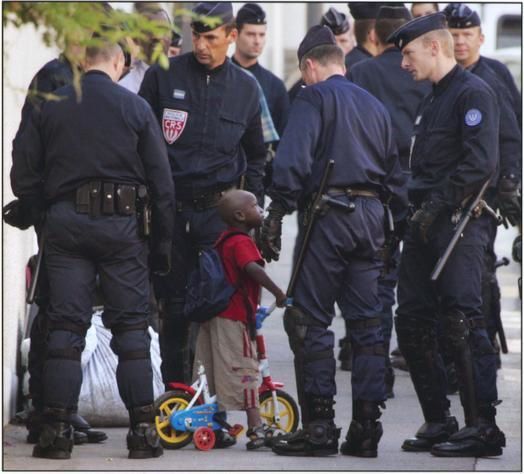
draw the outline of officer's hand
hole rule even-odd
[[[428,232],[431,226],[445,207],[445,204],[432,201],[427,201],[422,204],[421,208],[416,211],[410,220],[410,226],[418,236],[424,243],[428,242],[429,233]]]
[[[268,215],[265,219],[262,228],[260,236],[260,250],[264,258],[268,263],[273,260],[278,261],[281,248],[281,243],[282,221],[285,212],[282,207],[272,202],[268,210]]]
[[[45,212],[42,207],[41,202],[23,199],[16,199],[4,206],[2,210],[2,216],[4,221],[9,225],[24,230],[32,226],[38,227],[42,222],[45,216]]]
[[[155,245],[151,255],[150,263],[152,272],[160,276],[165,276],[170,272],[171,268],[171,241],[161,241]]]
[[[514,261],[518,263],[522,263],[522,237],[523,236],[519,235],[514,239],[512,246],[512,257]]]
[[[518,187],[518,180],[512,176],[508,177],[503,177],[498,181],[497,206],[501,215],[513,226],[521,225],[521,204]]]

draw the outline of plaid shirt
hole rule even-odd
[[[277,131],[271,116],[270,112],[263,90],[255,76],[249,71],[241,67],[242,70],[256,81],[260,94],[261,118],[261,123],[263,131],[264,143],[268,144],[280,140],[280,137]]]

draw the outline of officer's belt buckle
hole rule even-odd
[[[339,194],[343,194],[350,198],[356,197],[379,198],[379,194],[375,191],[362,189],[356,189],[348,187],[331,187],[327,189],[327,193]]]

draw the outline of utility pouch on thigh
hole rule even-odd
[[[103,183],[102,211],[102,214],[107,215],[113,215],[115,210],[115,201],[114,184],[110,183]]]
[[[117,190],[116,210],[119,215],[126,216],[133,215],[136,210],[136,191],[135,186],[129,185],[118,185]]]
[[[89,205],[88,212],[90,217],[97,217],[100,215],[101,205],[101,199],[102,183],[99,181],[93,181],[89,183]]]
[[[90,188],[88,183],[76,189],[75,204],[75,212],[83,214],[88,214],[89,210],[90,194]]]

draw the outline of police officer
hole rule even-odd
[[[354,40],[350,28],[350,24],[347,15],[337,10],[333,7],[330,7],[328,11],[321,17],[320,24],[322,26],[328,26],[335,36],[338,45],[343,51],[346,56],[354,47]],[[290,100],[293,101],[299,92],[304,86],[304,81],[301,79],[290,88],[289,93]]]
[[[45,266],[41,266],[35,301],[38,307],[38,312],[34,319],[30,329],[30,345],[28,357],[29,388],[33,409],[27,421],[28,434],[27,442],[36,443],[40,434],[43,408],[43,397],[42,374],[46,348],[47,332],[47,307],[49,303],[48,282]],[[33,109],[41,107],[46,94],[53,93],[56,89],[72,83],[76,69],[77,74],[81,73],[79,65],[84,48],[72,43],[66,49],[63,54],[47,63],[40,69],[30,83],[28,94],[23,106],[20,126],[15,141],[19,141],[18,137],[22,132],[31,115]],[[78,414],[75,407],[71,416],[71,422],[74,428],[74,444],[81,444],[86,442],[95,443],[107,440],[107,435],[101,431],[92,430],[86,420]],[[37,235],[41,236],[41,227],[37,226]]]
[[[376,55],[375,38],[375,21],[380,7],[384,4],[371,2],[349,2],[348,5],[350,13],[354,20],[353,28],[356,41],[356,46],[347,55],[345,59],[346,68],[348,73],[353,65],[365,59],[371,58]]]
[[[269,109],[270,115],[279,137],[283,134],[289,110],[289,98],[283,81],[270,71],[259,64],[258,59],[265,47],[267,30],[266,15],[265,11],[256,3],[247,3],[237,12],[236,21],[238,33],[235,46],[235,51],[232,57],[232,62],[245,69],[254,75],[261,87]],[[278,145],[278,140],[268,143],[266,142],[268,149],[265,172],[264,188],[268,187],[271,181],[272,173],[272,161],[274,157],[274,153]]]
[[[489,215],[482,214],[468,224],[435,285],[430,280],[430,272],[452,237],[461,210],[495,174],[498,165],[499,111],[495,94],[482,80],[457,65],[453,52],[453,39],[446,27],[446,18],[441,12],[412,20],[400,28],[389,38],[403,53],[402,67],[411,73],[415,80],[431,80],[434,90],[423,100],[416,119],[410,160],[412,173],[408,185],[409,197],[416,211],[412,217],[405,238],[399,274],[398,306],[395,324],[400,349],[406,360],[425,420],[415,438],[405,440],[402,448],[407,451],[428,451],[437,456],[493,456],[501,454],[506,439],[495,423],[497,398],[495,354],[487,333],[482,315],[481,282],[482,260],[489,237]],[[437,320],[444,332],[447,349],[453,356],[458,377],[461,402],[464,410],[466,426],[459,431],[455,418],[450,416],[444,367],[438,352],[436,337]]]
[[[354,353],[352,378],[353,418],[346,439],[341,448],[342,454],[367,457],[377,457],[377,446],[382,433],[379,407],[385,399],[384,380],[384,351],[377,286],[381,263],[378,257],[379,251],[384,242],[384,212],[380,197],[388,195],[400,199],[403,181],[388,115],[384,107],[372,96],[345,79],[344,56],[329,28],[317,25],[310,29],[298,49],[300,69],[307,87],[298,95],[290,113],[289,121],[277,152],[274,181],[269,193],[272,199],[262,231],[262,252],[267,261],[279,258],[282,217],[297,208],[310,219],[314,217],[306,210],[319,186],[321,177],[329,160],[335,161],[334,169],[324,190],[337,205],[327,204],[313,229],[293,295],[293,306],[285,310],[284,325],[294,354],[298,393],[304,430],[295,435],[278,440],[272,449],[278,454],[322,456],[337,453],[340,429],[334,425],[335,361],[333,352],[334,334],[328,328],[334,316],[334,302],[343,292],[353,304],[350,327]],[[305,236],[305,229],[301,226],[296,246],[301,246]],[[353,205],[355,212],[347,212]]]
[[[411,5],[411,13],[414,19],[419,17],[428,15],[439,12],[439,7],[438,3],[413,2]]]
[[[82,98],[79,102],[72,84],[55,91],[63,100],[46,102],[33,112],[14,142],[11,182],[14,193],[19,199],[46,213],[42,231],[45,239],[44,260],[49,280],[48,339],[43,372],[43,400],[44,424],[32,456],[56,459],[70,459],[72,448],[71,409],[77,405],[82,375],[80,360],[91,318],[95,280],[98,273],[105,300],[103,321],[113,334],[111,346],[118,357],[117,382],[122,399],[129,412],[131,425],[127,440],[130,458],[147,458],[162,455],[154,425],[153,389],[149,336],[147,332],[148,292],[148,247],[145,239],[140,237],[136,213],[138,190],[149,186],[153,208],[153,230],[157,244],[152,255],[153,269],[167,271],[173,216],[174,192],[165,150],[155,118],[147,103],[114,83],[119,79],[124,67],[124,54],[119,45],[103,43],[87,48],[85,73],[81,82]]]
[[[164,304],[160,343],[162,362],[161,369],[164,382],[181,381],[190,382],[190,373],[188,347],[188,323],[183,316],[183,311],[187,274],[196,263],[199,249],[213,245],[225,226],[216,209],[219,200],[225,191],[245,181],[248,189],[261,199],[263,194],[262,178],[265,161],[265,149],[261,127],[259,97],[256,81],[227,59],[227,50],[237,37],[231,2],[198,4],[192,11],[197,17],[193,24],[193,51],[170,59],[168,71],[154,65],[147,71],[139,93],[150,103],[161,126],[175,184],[177,201],[173,247],[173,272],[167,277],[155,282],[155,294]],[[214,22],[211,27],[206,17],[212,18]]]
[[[405,6],[398,7],[382,6],[377,15],[375,29],[377,56],[360,62],[352,67],[349,73],[349,79],[372,94],[383,103],[390,115],[402,170],[408,174],[409,168],[408,161],[412,130],[416,112],[421,101],[431,88],[429,81],[419,82],[414,81],[410,74],[400,68],[402,57],[399,49],[387,42],[387,38],[397,29],[412,18]],[[393,320],[392,308],[395,303],[395,288],[398,278],[398,266],[400,258],[400,251],[398,247],[404,225],[399,220],[390,232],[388,246],[391,260],[388,264],[389,270],[384,272],[379,281],[379,294],[383,307],[382,316],[386,353],[386,383],[388,398],[393,396],[394,373],[389,357],[389,349]]]
[[[455,50],[455,58],[459,64],[484,80],[492,89],[496,93],[501,112],[499,134],[500,166],[498,179],[493,181],[492,185],[485,196],[486,201],[494,207],[498,204],[501,213],[510,223],[517,224],[521,219],[521,209],[518,191],[521,172],[521,133],[512,106],[511,96],[505,85],[486,62],[480,54],[480,48],[484,40],[484,36],[481,30],[481,23],[478,14],[465,5],[457,5],[453,8],[447,8],[448,27],[454,39]],[[496,257],[494,246],[497,230],[497,224],[496,220],[491,220],[490,241],[485,257],[485,264],[482,281],[483,295],[483,310],[486,320],[488,333],[492,342],[496,345],[497,321],[500,325],[500,291],[495,272]]]
[[[174,31],[172,32],[171,41],[168,50],[168,57],[173,57],[177,56],[182,53],[181,52],[182,48],[183,40],[182,36],[178,33]]]
[[[513,77],[508,67],[500,61],[492,58],[481,56],[482,60],[493,70],[500,80],[505,86],[509,92],[511,97],[512,107],[517,117],[519,128],[522,126],[522,105],[521,94],[517,88]],[[450,3],[442,12],[448,16],[457,16],[453,12],[461,11],[468,7],[461,3]],[[480,26],[480,17],[478,20],[472,17],[467,20],[479,24],[471,27]]]
[[[133,59],[132,66],[129,72],[119,82],[119,84],[132,92],[137,93],[147,70],[152,62],[152,58],[156,45],[160,43],[162,52],[167,55],[170,42],[170,33],[171,23],[168,15],[166,11],[162,9],[153,9],[146,7],[140,13],[144,18],[157,25],[165,28],[166,33],[162,36],[155,37],[148,33],[143,39],[139,41],[139,47],[141,56]]]
[[[280,136],[282,135],[286,124],[289,108],[289,99],[283,81],[270,71],[259,64],[258,59],[263,52],[266,43],[267,25],[265,12],[257,3],[246,3],[237,11],[236,22],[238,33],[235,45],[235,51],[232,58],[233,63],[245,68],[255,76],[261,86],[267,101],[273,121]]]

